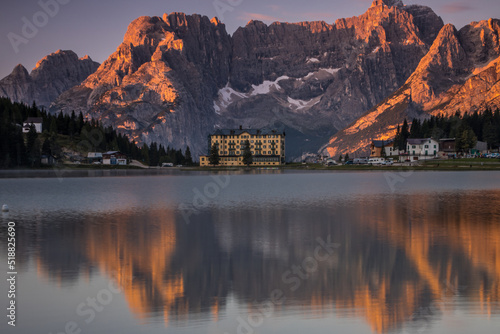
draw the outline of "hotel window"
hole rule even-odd
[[[429,148],[429,145],[425,145],[425,148]]]

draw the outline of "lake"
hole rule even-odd
[[[4,307],[0,333],[246,333],[468,333],[498,333],[500,329],[500,172],[307,172],[263,170],[252,172],[172,172],[166,175],[104,175],[100,177],[30,178],[0,178],[0,205],[7,203],[11,211],[2,214],[0,232],[0,273],[7,278],[7,235],[9,222],[16,223],[16,328],[7,325],[8,284],[5,278],[0,281],[0,299]]]

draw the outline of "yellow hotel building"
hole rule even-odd
[[[249,141],[252,154],[252,166],[277,166],[285,163],[285,132],[279,132],[275,130],[263,129],[259,130],[255,129],[243,129],[240,125],[240,129],[218,129],[215,133],[208,136],[208,155],[200,156],[200,166],[210,166],[209,157],[212,145],[216,144],[218,148],[219,157],[219,166],[243,166],[243,153],[245,140]]]

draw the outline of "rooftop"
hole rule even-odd
[[[407,141],[408,144],[413,145],[421,145],[426,142],[430,140],[432,140],[432,138],[409,138]]]
[[[23,123],[29,123],[27,124],[36,123],[43,123],[43,118],[41,117],[30,117]]]
[[[380,148],[384,147],[389,146],[392,144],[393,144],[394,140],[390,139],[392,140],[373,140],[372,143],[376,148]]]
[[[244,133],[247,133],[251,135],[270,135],[285,134],[285,132],[280,132],[276,130],[266,129],[268,128],[260,129],[244,129],[241,128],[237,129],[219,129],[215,131],[212,135],[225,135],[223,136],[232,135],[240,135]]]

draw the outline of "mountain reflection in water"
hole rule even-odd
[[[335,313],[339,317],[362,317],[377,334],[407,328],[422,329],[444,315],[459,311],[486,316],[498,315],[500,301],[500,191],[485,191],[451,192],[357,196],[315,205],[289,205],[285,203],[256,209],[244,205],[227,208],[209,207],[187,224],[176,208],[135,208],[107,213],[82,213],[68,218],[67,213],[53,212],[36,217],[30,225],[21,229],[18,255],[25,264],[32,256],[36,263],[38,276],[59,284],[70,286],[98,271],[121,286],[129,308],[138,319],[158,318],[165,322],[166,326],[206,316],[216,319],[232,299],[241,309],[251,309],[254,304],[268,301],[274,290],[279,289],[285,293],[286,301],[272,310],[273,317],[299,314],[303,317],[319,318],[328,317]],[[340,245],[326,261],[318,261],[318,267],[293,291],[289,282],[282,276],[294,265],[299,265],[314,253],[318,236]]]

